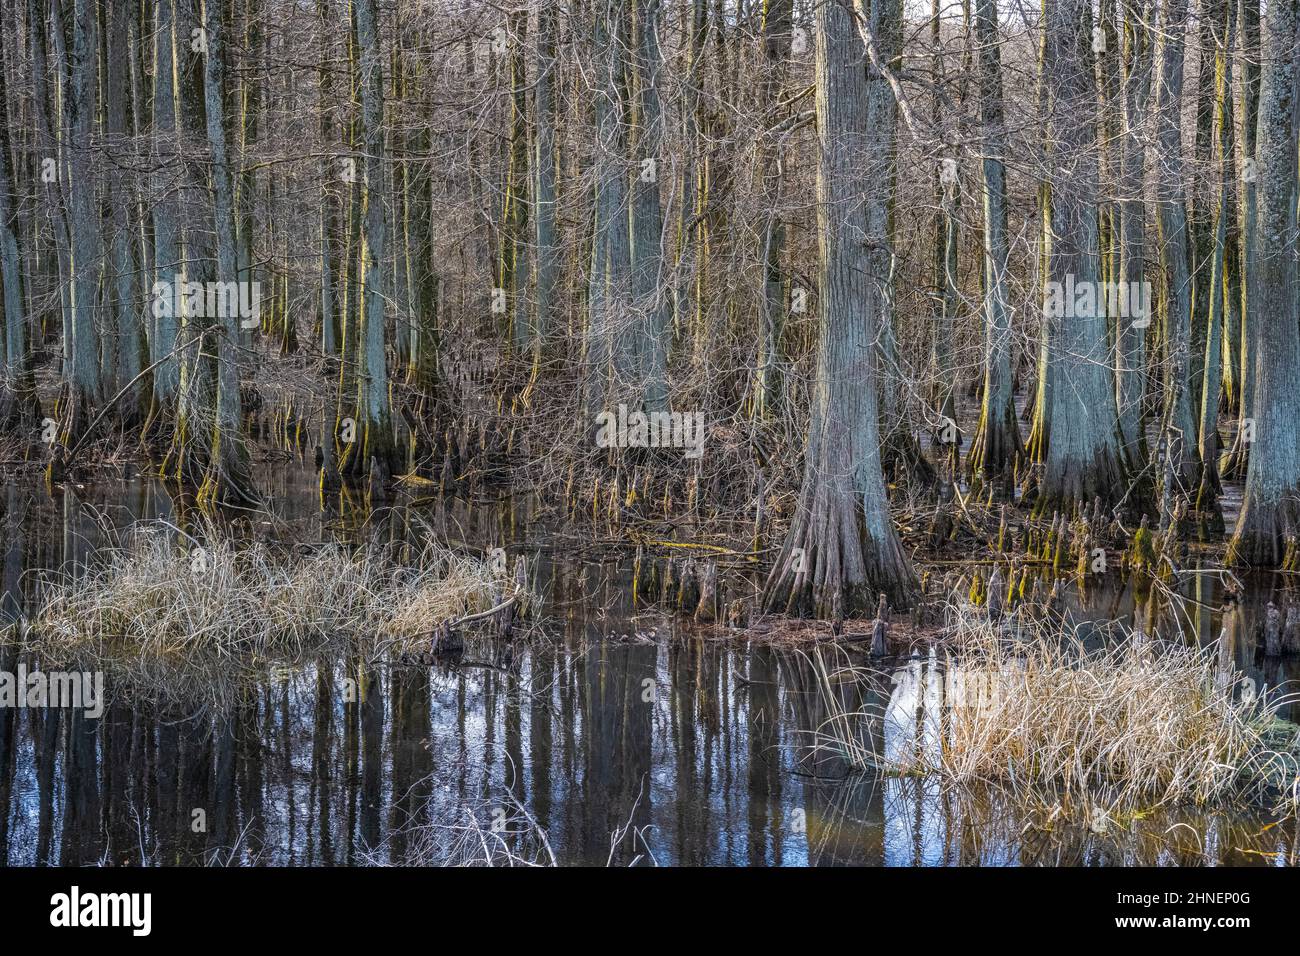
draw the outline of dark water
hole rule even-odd
[[[534,556],[547,605],[528,639],[506,645],[489,635],[471,639],[459,666],[318,660],[284,673],[270,671],[235,713],[218,715],[136,703],[120,688],[99,720],[71,710],[0,709],[0,860],[10,864],[342,864],[524,860],[565,864],[900,865],[1003,864],[1295,864],[1300,852],[1294,821],[1276,822],[1264,811],[1162,813],[1106,827],[1037,826],[993,792],[945,793],[928,778],[850,774],[839,758],[811,746],[825,718],[806,655],[746,640],[744,631],[698,630],[631,602],[627,556],[584,532],[565,532],[542,502],[507,500],[404,505],[375,514],[321,507],[311,476],[289,470],[268,477],[278,516],[253,531],[311,541],[371,535],[400,540],[432,532],[475,553],[497,545]],[[182,524],[166,491],[150,481],[128,478],[110,485],[47,492],[36,484],[0,490],[5,526],[4,611],[11,619],[39,602],[33,572],[89,561],[113,529],[158,516]],[[1163,637],[1209,643],[1220,633],[1218,575],[1190,576],[1153,617]],[[1277,581],[1251,587],[1233,634],[1236,663],[1262,688],[1300,678],[1295,664],[1265,659],[1254,649],[1254,623]],[[1072,597],[1075,614],[1104,624],[1133,616],[1133,589],[1113,583]],[[880,699],[862,702],[883,712],[914,661],[882,664]],[[885,720],[878,730],[887,750],[913,729]],[[752,582],[730,579],[731,597],[744,597]],[[347,699],[348,678],[354,679],[359,699]]]

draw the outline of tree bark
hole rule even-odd
[[[819,260],[819,350],[802,484],[791,529],[764,591],[765,607],[832,619],[872,610],[883,592],[895,608],[907,607],[915,595],[916,579],[891,522],[881,465],[873,344],[886,292],[860,238],[884,245],[888,198],[878,176],[865,178],[857,163],[866,155],[883,161],[892,145],[892,130],[869,127],[864,47],[855,32],[854,11],[841,0],[832,0],[816,7],[817,221]],[[901,18],[897,0],[880,0],[872,11],[873,27],[886,18]],[[868,150],[874,136],[888,148],[879,154]],[[876,92],[891,95],[882,82]]]
[[[1147,0],[1128,0],[1125,5],[1123,102],[1124,118],[1119,163],[1120,222],[1119,277],[1129,290],[1145,282],[1146,227],[1143,180],[1144,176],[1148,106],[1151,88],[1152,46],[1150,31],[1150,6]],[[1116,317],[1116,394],[1122,444],[1129,467],[1135,472],[1145,467],[1149,456],[1146,437],[1147,348],[1146,341],[1152,317],[1149,313],[1137,321]]]
[[[968,467],[973,477],[992,483],[1002,497],[1008,496],[1016,462],[1024,452],[1014,405],[1011,359],[1012,335],[1008,305],[1008,283],[1011,273],[1007,221],[1007,195],[1005,161],[1005,131],[996,0],[976,0],[975,29],[979,47],[979,82],[983,136],[983,185],[984,231],[983,237],[985,362],[983,394],[979,421],[968,458]]]
[[[1194,494],[1199,476],[1199,456],[1196,444],[1197,428],[1193,410],[1193,390],[1191,386],[1192,311],[1192,278],[1188,266],[1190,253],[1181,136],[1181,104],[1183,93],[1184,48],[1187,19],[1187,0],[1164,0],[1158,19],[1156,50],[1155,140],[1157,221],[1160,244],[1167,367],[1163,417],[1165,453],[1170,456],[1172,466],[1163,472],[1174,477],[1175,487],[1165,492],[1187,500]]]
[[[1046,99],[1048,166],[1050,197],[1047,212],[1047,280],[1097,290],[1100,276],[1097,203],[1096,96],[1091,53],[1091,9],[1087,0],[1046,0],[1044,15],[1045,34],[1042,65]],[[1098,301],[1073,317],[1055,316],[1043,309],[1054,377],[1043,479],[1036,506],[1037,513],[1068,512],[1099,497],[1105,505],[1117,505],[1127,492],[1127,476],[1121,451],[1104,302]]]
[[[1255,426],[1240,514],[1226,557],[1231,564],[1264,567],[1282,565],[1288,542],[1300,525],[1300,335],[1295,296],[1296,264],[1296,156],[1294,134],[1296,11],[1294,0],[1280,0],[1269,5],[1264,24],[1263,74],[1258,117],[1255,258],[1248,268],[1249,295],[1258,348],[1254,349],[1255,384],[1252,411]]]

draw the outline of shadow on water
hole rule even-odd
[[[500,545],[533,557],[545,606],[538,632],[510,646],[479,636],[457,665],[365,664],[357,660],[318,659],[292,669],[274,668],[226,715],[134,703],[128,689],[109,687],[107,706],[98,718],[72,709],[0,708],[0,860],[10,865],[93,864],[347,864],[443,862],[432,832],[495,832],[524,859],[539,827],[556,860],[563,864],[920,865],[1294,864],[1299,850],[1294,822],[1275,822],[1265,811],[1158,813],[1122,826],[1098,829],[1029,820],[994,792],[944,792],[932,778],[851,774],[835,755],[810,747],[826,716],[807,659],[798,651],[700,631],[632,603],[627,554],[552,524],[538,502],[518,500],[405,504],[374,515],[321,508],[312,476],[288,470],[270,475],[278,515],[247,532],[310,541],[376,535],[399,542],[428,532],[476,553]],[[166,491],[151,480],[135,479],[76,491],[12,485],[0,491],[5,528],[3,613],[11,621],[38,606],[34,572],[86,564],[117,529],[144,518],[181,522]],[[1097,623],[1095,640],[1106,640],[1108,622],[1138,620],[1165,638],[1212,643],[1222,627],[1218,577],[1194,574],[1156,609],[1132,587],[1114,581],[1070,596],[1072,614]],[[1262,688],[1297,678],[1296,664],[1258,655],[1253,633],[1276,581],[1248,587],[1229,631],[1237,664]],[[883,714],[905,711],[919,661],[886,664],[875,700],[859,701]],[[917,729],[886,715],[877,728],[885,752]],[[38,666],[11,646],[0,650],[0,672]]]

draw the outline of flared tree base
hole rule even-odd
[[[1294,542],[1300,530],[1300,489],[1294,488],[1277,500],[1265,501],[1247,495],[1235,529],[1228,545],[1225,561],[1231,567],[1267,569],[1276,568],[1289,571],[1300,570]]]
[[[916,438],[909,432],[899,429],[889,434],[882,445],[881,454],[883,471],[896,483],[906,484],[923,494],[933,491],[938,481],[938,474],[934,466],[924,455]]]
[[[1014,496],[1015,468],[1024,451],[1013,405],[1008,402],[1002,412],[990,415],[988,408],[983,411],[965,464],[972,484],[976,490],[990,484],[997,500],[1011,500]]]
[[[908,609],[915,600],[920,587],[887,513],[885,502],[878,503],[881,513],[866,517],[862,497],[848,488],[829,488],[814,481],[803,489],[794,523],[765,588],[762,604],[767,611],[838,621],[848,617],[874,613],[881,593],[895,610]]]
[[[1034,505],[1034,515],[1041,518],[1059,512],[1073,516],[1082,508],[1091,507],[1098,498],[1106,512],[1119,507],[1130,513],[1142,512],[1146,503],[1138,498],[1127,480],[1118,450],[1103,449],[1088,459],[1049,460],[1044,468]]]

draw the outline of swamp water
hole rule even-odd
[[[1112,825],[1077,826],[1025,815],[995,790],[949,793],[928,777],[849,773],[840,758],[815,744],[826,715],[813,667],[802,651],[747,638],[744,630],[700,629],[632,602],[630,556],[587,530],[566,529],[541,503],[523,499],[395,505],[376,513],[321,511],[313,474],[285,469],[266,477],[276,520],[255,520],[255,534],[310,542],[370,535],[401,542],[429,533],[477,555],[498,544],[531,558],[545,602],[534,624],[512,643],[467,632],[465,654],[456,665],[313,660],[294,668],[271,667],[232,715],[144,703],[109,680],[107,708],[99,719],[75,710],[0,708],[0,861],[9,865],[200,864],[322,865],[461,862],[593,864],[862,865],[1294,865],[1300,858],[1296,826],[1263,810],[1163,811]],[[8,620],[37,607],[37,573],[90,563],[116,530],[150,518],[179,522],[166,491],[152,480],[131,478],[75,490],[20,483],[0,489],[4,517],[3,610]],[[915,700],[933,674],[928,661],[903,657],[879,662],[878,699],[853,702],[880,715],[877,736],[885,754],[903,752],[930,731],[915,724]],[[1209,644],[1219,635],[1218,578],[1202,574],[1178,586],[1183,602],[1160,617],[1159,636]],[[1254,627],[1276,581],[1246,590],[1234,653],[1237,666],[1262,689],[1300,679],[1297,662],[1265,658],[1255,650]],[[1098,622],[1096,640],[1105,640],[1105,622],[1133,619],[1133,588],[1114,582],[1069,595],[1072,614]],[[33,661],[11,650],[4,666]],[[1296,721],[1300,708],[1289,703],[1279,714]]]

